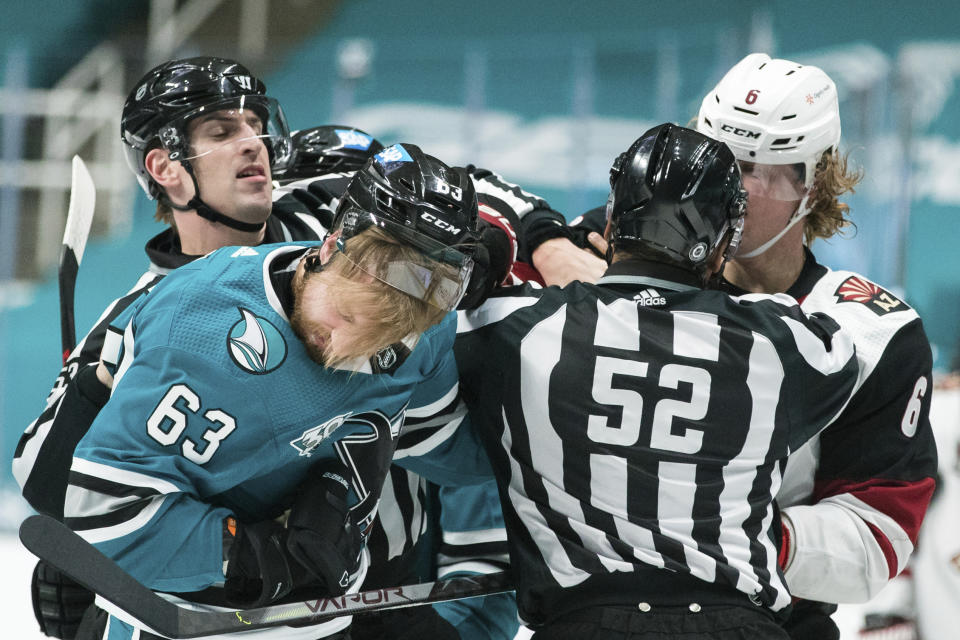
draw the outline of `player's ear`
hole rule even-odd
[[[320,258],[321,264],[327,264],[337,250],[336,243],[340,236],[340,231],[337,231],[328,235],[320,249]]]
[[[180,166],[179,162],[171,161],[167,150],[160,148],[154,148],[147,153],[144,160],[144,166],[151,176],[159,185],[165,189],[178,185],[181,181],[181,175],[177,170]]]

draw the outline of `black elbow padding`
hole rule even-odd
[[[61,520],[63,516],[64,502],[74,451],[110,395],[110,391],[96,376],[97,363],[83,366],[66,389],[47,436],[40,449],[33,469],[23,491],[24,498],[39,512]]]
[[[83,399],[88,402],[98,410],[105,405],[110,396],[110,389],[101,382],[96,374],[98,364],[91,364],[80,369],[74,382]]]

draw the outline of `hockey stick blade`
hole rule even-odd
[[[58,271],[61,326],[61,339],[64,363],[76,344],[74,313],[74,292],[79,266],[82,260],[94,213],[96,194],[94,182],[82,159],[78,156],[74,156],[72,162],[72,172],[71,193],[67,217],[59,260]]]
[[[514,590],[511,576],[506,572],[449,579],[426,583],[366,591],[340,597],[320,598],[237,611],[200,611],[179,606],[161,597],[139,582],[61,522],[44,514],[27,517],[20,527],[20,538],[27,549],[159,634],[174,639],[182,639],[280,626],[302,626],[321,623],[339,616],[365,613],[385,609],[408,607],[506,592]]]

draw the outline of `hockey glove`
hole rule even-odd
[[[840,640],[840,633],[838,627],[831,617],[831,613],[836,611],[836,605],[804,600],[800,600],[794,603],[789,617],[783,625],[791,640]]]
[[[365,541],[359,527],[353,520],[347,504],[349,484],[339,473],[315,469],[301,485],[287,520],[287,530],[286,547],[291,556],[310,574],[311,578],[324,586],[328,595],[343,595],[350,584],[350,578],[358,569]]]
[[[506,279],[513,264],[513,249],[510,241],[505,232],[499,227],[482,222],[480,242],[472,256],[475,264],[473,273],[466,294],[459,304],[457,309],[466,310],[476,308],[488,297],[495,287]]]
[[[84,613],[94,602],[94,594],[54,568],[41,560],[37,564],[33,573],[31,588],[34,612],[42,633],[47,636],[69,640],[74,638]]]
[[[307,583],[309,579],[306,570],[297,563],[286,550],[286,531],[280,523],[270,520],[248,524],[238,523],[232,518],[226,518],[224,526],[224,539],[227,557],[226,578],[224,588],[227,601],[235,606],[246,608],[260,607],[275,601],[288,594],[294,587]]]
[[[427,638],[431,640],[460,640],[460,636],[456,628],[432,607],[422,606],[381,611],[355,616],[351,629],[351,640],[419,640]]]

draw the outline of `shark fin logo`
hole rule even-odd
[[[287,350],[285,341],[279,330],[267,320],[243,308],[238,308],[242,318],[231,327],[228,336],[228,350],[233,361],[243,370],[256,375],[268,373],[278,368],[285,359]]]

